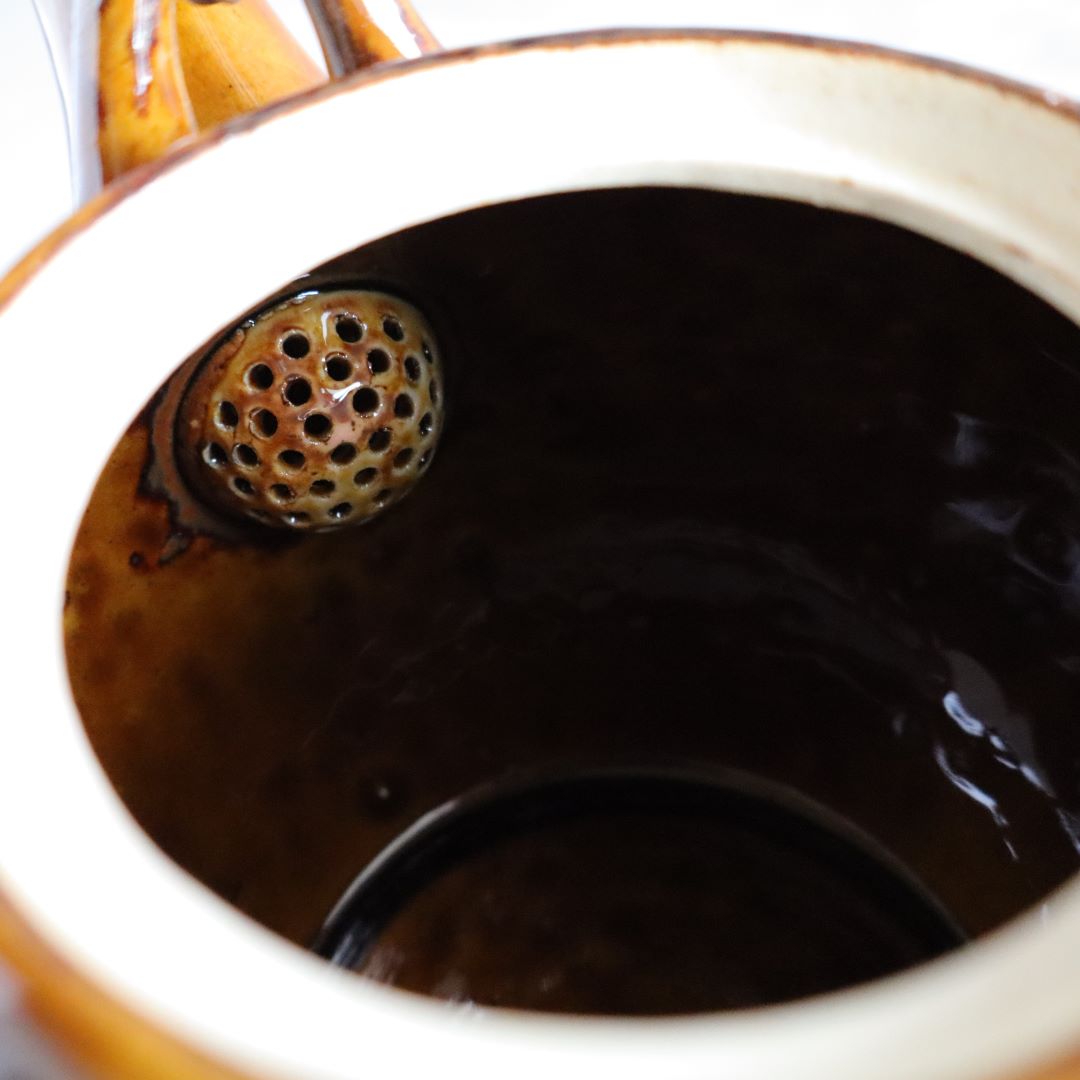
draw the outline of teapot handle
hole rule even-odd
[[[105,183],[140,165],[155,160],[177,141],[327,81],[321,71],[294,40],[266,0],[102,0],[98,9],[97,110],[97,147]],[[333,80],[370,65],[438,51],[438,43],[407,0],[306,0]]]
[[[416,12],[409,0],[305,0],[322,47],[331,76],[335,79],[376,63],[440,52],[441,46]]]

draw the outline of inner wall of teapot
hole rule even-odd
[[[178,534],[175,506],[147,481],[157,401],[124,433],[98,484],[72,551],[65,628],[71,687],[92,744],[123,801],[163,851],[230,903],[294,942],[309,945],[350,883],[393,841],[446,802],[541,771],[676,769],[758,778],[847,820],[916,878],[968,936],[980,935],[1047,898],[1080,864],[1080,428],[1080,330],[1037,298],[971,258],[888,224],[795,203],[668,187],[568,194],[485,208],[417,227],[354,251],[284,289],[364,283],[414,299],[436,328],[445,361],[447,413],[439,456],[411,496],[365,526],[321,535],[269,536],[257,527]],[[367,963],[366,974],[451,1000],[580,1011],[677,1012],[788,999],[887,973],[849,965],[828,977],[709,996],[710,970],[731,960],[733,936],[770,938],[760,963],[780,971],[795,947],[768,928],[774,897],[750,890],[751,926],[725,908],[729,937],[702,944],[717,911],[710,874],[729,881],[761,846],[714,837],[716,825],[630,817],[533,835],[527,867],[502,851],[483,853],[389,927],[386,950]],[[622,897],[637,868],[692,884],[694,918],[654,890],[633,914],[587,911],[603,932],[563,933],[606,875]],[[654,993],[636,1002],[609,997],[617,964],[655,964]],[[638,940],[648,925],[691,925],[689,942],[661,933],[633,958],[610,925]],[[592,961],[610,966],[603,993],[580,990]],[[668,994],[672,957],[695,993]],[[790,898],[801,880],[787,871],[769,879]],[[528,974],[531,997],[505,977],[508,964]],[[559,879],[568,895],[534,904]],[[709,852],[723,852],[730,868],[718,875]],[[899,948],[893,969],[917,961]]]

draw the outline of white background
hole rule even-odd
[[[1080,0],[843,0],[515,0],[415,0],[437,37],[448,47],[599,26],[720,26],[781,30],[873,42],[957,60],[996,71],[1080,100]],[[64,115],[47,48],[31,0],[0,0],[0,274],[72,210]],[[66,1080],[73,1075],[41,1045],[17,1016],[17,986],[0,971],[0,1080]],[[300,0],[274,0],[275,5],[313,53],[317,49]]]

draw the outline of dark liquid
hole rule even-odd
[[[71,679],[91,740],[124,800],[163,850],[239,908],[305,944],[357,872],[430,808],[519,768],[653,763],[735,768],[789,785],[856,823],[910,868],[970,934],[979,934],[1041,901],[1080,865],[1080,330],[1038,300],[970,259],[887,225],[790,204],[683,190],[594,192],[486,209],[418,228],[353,253],[312,280],[373,279],[417,298],[440,332],[451,378],[446,434],[436,462],[413,496],[368,528],[294,542],[222,544],[203,536],[167,564],[168,506],[138,489],[148,453],[145,424],[135,424],[105,472],[75,545],[66,618]],[[589,904],[616,911],[631,867],[662,849],[658,874],[639,875],[645,912],[656,876],[675,881],[685,852],[711,890],[698,832],[643,821],[631,831],[600,824],[550,846],[559,874],[596,882]],[[703,921],[674,915],[659,921],[683,940],[655,939],[642,998],[673,1012],[777,1000],[881,973],[852,970],[828,947],[813,979],[763,980],[741,998],[689,962]],[[459,1000],[520,953],[493,935],[466,964],[451,948],[444,980],[420,978],[426,990]],[[581,980],[563,978],[547,997],[538,987],[499,1001],[556,1009],[626,1010],[626,996],[583,994]],[[389,928],[404,971],[424,971],[445,934],[433,919]],[[510,846],[460,868],[458,893],[472,897],[496,865],[506,881],[532,873],[525,844],[516,871]],[[508,891],[500,907],[529,931],[553,896],[541,882]],[[762,948],[762,971],[801,948],[803,933],[781,920]],[[627,958],[606,986],[641,977],[641,957]],[[563,972],[589,951],[585,939],[564,942]],[[708,913],[706,894],[690,898],[686,912]]]

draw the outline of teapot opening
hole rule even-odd
[[[570,986],[570,1011],[690,1011],[778,1001],[878,976],[988,931],[1046,899],[1080,864],[1080,661],[1075,648],[1080,580],[1080,329],[1040,300],[975,260],[889,224],[791,202],[680,188],[640,188],[559,195],[492,206],[431,222],[364,246],[305,275],[251,310],[264,311],[288,294],[362,284],[416,299],[436,330],[446,365],[441,450],[413,494],[362,527],[299,536],[197,517],[169,463],[176,428],[160,421],[190,369],[220,343],[211,340],[122,437],[99,482],[72,551],[65,630],[71,684],[88,736],[123,801],[163,851],[234,906],[304,946],[357,875],[441,805],[533,771],[733,774],[789,789],[854,825],[941,920],[934,943],[838,979],[764,981],[768,992],[703,995],[703,977],[664,976],[661,995],[620,994],[611,1008]],[[531,866],[499,879],[538,912],[574,874],[588,885],[599,859],[617,879],[645,838],[664,873],[677,873],[676,849],[694,851],[698,919],[668,955],[690,957],[718,895],[699,856],[719,837],[709,813],[634,829],[572,817],[536,833]],[[554,915],[544,956],[587,955],[596,970],[619,971],[608,946],[578,938]],[[407,930],[425,958],[450,948],[445,908]],[[482,908],[483,852],[460,878],[461,926]],[[453,1002],[493,1003],[461,972],[422,987]],[[761,937],[762,971],[777,972],[806,934]],[[780,916],[805,899],[783,874],[758,891]],[[489,975],[512,954],[495,934],[480,957]],[[493,1002],[544,1009],[541,969],[529,997]]]

